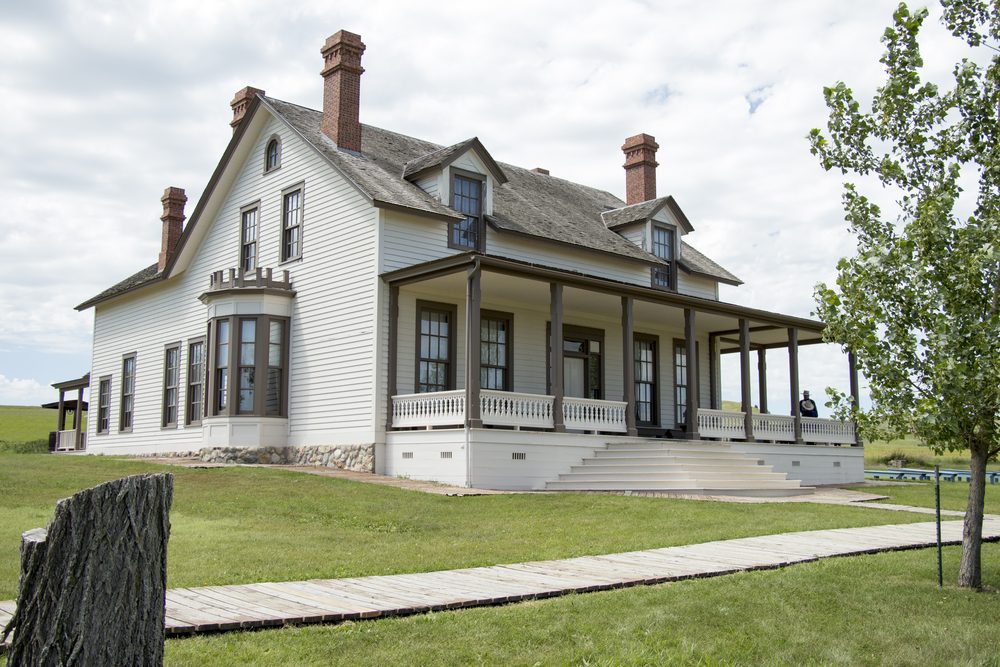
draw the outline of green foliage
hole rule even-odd
[[[170,471],[176,476],[168,559],[168,585],[175,587],[403,573],[626,551],[788,531],[919,521],[925,516],[840,506],[817,506],[803,503],[737,504],[630,497],[599,494],[519,494],[472,497],[448,497],[268,468],[236,467],[202,469],[164,466],[112,457],[0,454],[0,600],[13,598],[17,591],[20,533],[47,524],[57,500],[109,479],[149,471]]]
[[[869,111],[862,111],[850,88],[841,82],[823,90],[830,113],[826,134],[815,128],[808,137],[824,168],[876,179],[896,197],[898,219],[885,214],[852,183],[846,183],[843,200],[848,223],[857,240],[857,256],[839,261],[836,290],[822,283],[816,289],[819,316],[827,323],[826,339],[857,351],[860,368],[869,381],[873,409],[861,415],[843,394],[830,392],[839,415],[856,419],[867,439],[885,439],[914,434],[937,451],[969,449],[973,456],[994,457],[1000,452],[1000,188],[1000,58],[994,53],[986,66],[965,58],[953,68],[953,82],[945,90],[921,78],[922,59],[917,38],[928,11],[912,12],[901,3],[883,37],[886,81],[877,91]],[[953,34],[973,46],[996,41],[1000,10],[995,4],[968,0],[944,0],[944,21]],[[964,192],[962,185],[975,180],[976,191]]]

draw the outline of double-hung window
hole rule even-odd
[[[111,377],[104,377],[99,380],[97,423],[97,434],[109,434],[110,397],[111,387]]]
[[[214,398],[212,404],[212,414],[226,414],[229,405],[230,325],[230,319],[221,319],[216,321],[214,333],[215,337],[214,360]]]
[[[479,178],[457,174],[453,174],[452,185],[452,208],[464,216],[463,220],[451,223],[449,235],[449,247],[466,250],[482,250],[484,245],[483,208],[482,204],[485,187],[485,181]]]
[[[195,424],[201,421],[204,410],[205,355],[205,343],[203,339],[189,342],[188,347],[186,408],[185,420],[187,424]]]
[[[168,428],[176,427],[178,418],[179,400],[180,364],[180,344],[169,345],[165,350],[164,363],[164,380],[162,414],[162,421],[161,426]]]
[[[418,302],[418,336],[416,393],[423,393],[453,390],[455,384],[454,361],[455,338],[454,323],[456,319],[456,307],[446,304],[436,304],[425,302]]]
[[[302,188],[298,187],[284,193],[282,199],[282,232],[281,261],[287,261],[301,257],[301,239],[303,203]]]
[[[652,283],[653,287],[669,290],[676,290],[675,231],[674,230],[654,224],[652,228],[652,250],[654,255],[664,261],[665,265],[657,266],[652,269]]]
[[[480,376],[481,388],[505,391],[512,391],[511,375],[512,355],[512,315],[505,313],[498,313],[483,311],[481,315],[480,330]]]
[[[132,431],[134,416],[135,372],[136,372],[136,355],[133,353],[123,357],[122,368],[121,394],[119,428],[119,432],[127,432]]]
[[[658,371],[657,348],[657,337],[635,334],[633,350],[634,356],[635,406],[637,423],[644,426],[654,426],[657,422],[657,405],[658,401],[657,380]]]
[[[257,270],[257,252],[259,207],[255,205],[241,210],[241,234],[240,257],[240,266],[243,271],[248,273]]]

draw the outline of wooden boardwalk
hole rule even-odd
[[[169,589],[166,596],[166,627],[168,635],[177,635],[313,623],[328,623],[498,604],[563,595],[781,567],[830,557],[927,547],[935,544],[935,523],[903,524],[787,533],[625,553],[401,575]],[[943,539],[947,545],[961,542],[962,522],[943,522]],[[984,522],[984,540],[1000,541],[1000,517],[989,517]],[[0,602],[0,633],[14,610],[14,601]]]

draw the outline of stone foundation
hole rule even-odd
[[[336,468],[362,472],[374,472],[374,444],[362,444],[360,445],[344,445],[246,448],[228,447],[203,448],[196,454],[203,462],[218,463],[301,465]]]

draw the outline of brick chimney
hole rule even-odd
[[[659,164],[654,160],[658,146],[653,136],[643,133],[626,139],[622,149],[625,154],[626,186],[626,204],[631,205],[656,198],[656,168]]]
[[[360,92],[360,77],[364,71],[361,65],[361,57],[365,49],[360,36],[342,29],[328,38],[321,50],[324,60],[324,66],[320,73],[324,78],[323,114],[321,127],[323,132],[340,148],[357,152],[361,152],[361,128],[359,120]]]
[[[247,86],[236,93],[230,104],[233,111],[233,119],[230,124],[234,133],[245,115],[251,101],[258,95],[264,96],[266,91],[251,86]]]
[[[174,254],[181,235],[183,223],[185,219],[184,208],[187,199],[184,189],[175,187],[167,187],[161,199],[163,205],[161,250],[158,261],[158,271],[162,272]]]

